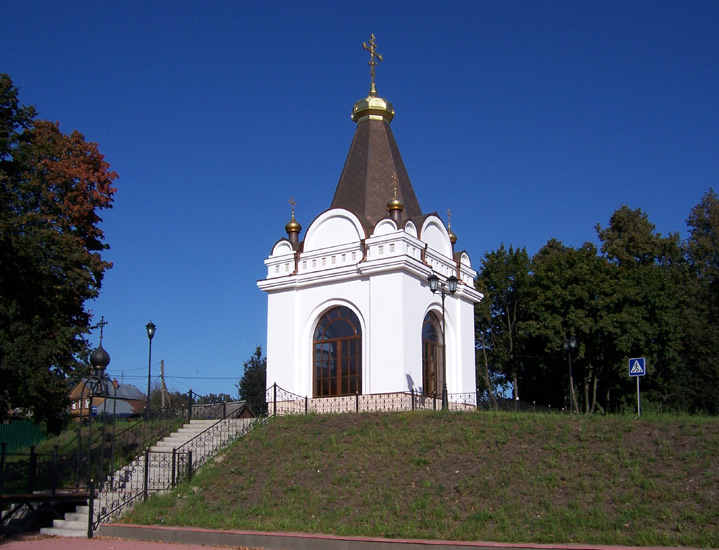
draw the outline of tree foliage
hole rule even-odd
[[[61,132],[59,124],[36,119],[35,108],[20,105],[17,89],[7,75],[0,75],[0,374],[4,382],[0,395],[0,421],[22,408],[53,431],[59,428],[68,403],[68,379],[86,364],[88,344],[84,337],[90,326],[91,316],[85,307],[85,302],[98,296],[104,274],[112,264],[102,259],[101,252],[107,248],[101,228],[99,211],[112,207],[115,175],[100,153],[97,144],[87,142],[77,130],[68,135]]]
[[[267,362],[266,357],[263,357],[262,347],[258,345],[254,353],[249,359],[244,362],[244,372],[242,377],[237,385],[240,399],[246,401],[256,415],[267,413],[266,393],[266,372]]]
[[[588,243],[577,249],[551,239],[533,258],[521,260],[521,278],[508,266],[517,265],[514,248],[486,253],[476,284],[485,294],[485,303],[477,306],[478,379],[491,380],[500,376],[511,382],[516,398],[588,413],[621,409],[634,404],[635,388],[626,371],[629,357],[646,356],[648,372],[642,383],[644,397],[658,408],[719,413],[719,234],[719,199],[712,189],[691,212],[688,221],[691,236],[683,243],[677,234],[662,236],[641,209],[620,208],[612,215],[606,228],[596,225],[601,248]],[[571,369],[566,343],[575,337]]]

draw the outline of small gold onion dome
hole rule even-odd
[[[457,238],[456,234],[451,231],[451,229],[450,227],[448,235],[452,245],[456,244],[457,240]]]
[[[389,212],[396,211],[402,212],[404,209],[404,203],[399,199],[395,195],[393,199],[390,200],[387,204],[387,209]]]
[[[301,224],[295,220],[294,213],[293,211],[291,219],[285,226],[285,231],[289,234],[295,233],[299,234],[302,228]]]
[[[355,123],[366,118],[375,119],[385,119],[388,123],[392,120],[395,114],[394,108],[390,102],[384,99],[370,93],[366,98],[356,102],[353,108],[352,118]]]

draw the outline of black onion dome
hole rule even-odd
[[[110,356],[102,346],[103,345],[99,345],[90,355],[90,363],[94,369],[104,369],[110,362]]]

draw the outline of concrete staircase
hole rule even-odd
[[[226,419],[220,420],[193,420],[175,432],[159,441],[149,449],[151,458],[148,470],[148,492],[163,492],[169,490],[171,485],[172,449],[179,449],[190,440],[197,438],[193,447],[192,465],[201,465],[228,444],[249,431],[252,427],[253,419]],[[112,517],[116,517],[129,510],[132,506],[120,506],[125,502],[141,498],[144,493],[145,471],[145,457],[144,453],[128,464],[118,469],[95,499],[94,506],[97,510],[110,512]],[[41,528],[41,534],[68,537],[87,537],[89,518],[89,506],[77,506],[75,512],[66,514],[64,519],[55,519],[52,528]]]
[[[85,505],[81,505],[76,507],[74,512],[66,513],[64,519],[54,519],[52,528],[41,527],[41,534],[48,535],[68,537],[87,537],[89,516],[89,506]]]

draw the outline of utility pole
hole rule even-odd
[[[164,369],[164,360],[161,360],[160,365],[161,363],[161,386],[162,384],[161,393],[161,406],[163,410],[166,405],[166,398],[167,390],[165,382]]]

